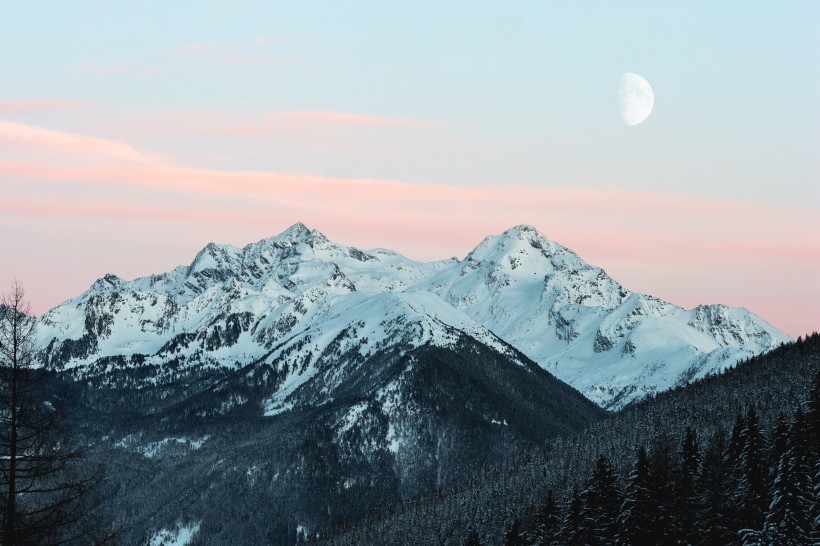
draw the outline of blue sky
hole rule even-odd
[[[816,2],[192,2],[51,2],[9,3],[0,22],[0,120],[9,124],[0,135],[0,186],[6,194],[6,230],[15,229],[30,246],[47,247],[54,229],[80,237],[97,256],[71,274],[65,293],[50,293],[41,306],[54,305],[110,270],[132,277],[172,266],[209,240],[242,244],[280,231],[300,219],[349,244],[391,246],[423,260],[465,253],[484,236],[515,223],[529,223],[574,249],[630,286],[686,305],[719,301],[766,310],[763,316],[794,333],[818,323],[801,292],[820,305],[817,283],[820,152],[820,5]],[[221,187],[216,198],[192,173],[261,173],[348,181],[383,180],[405,184],[393,200],[361,204],[311,195],[285,203],[268,196],[270,221],[204,222],[216,202],[239,215],[260,203]],[[656,107],[639,126],[625,127],[618,113],[617,86],[623,72],[639,73],[653,85]],[[71,171],[124,161],[145,163],[149,154],[193,176],[184,188],[149,183],[135,176]],[[471,205],[452,188],[489,195],[511,188],[540,195],[530,201],[575,191],[563,209],[509,204],[495,216]],[[656,209],[602,214],[583,205],[588,191],[612,192],[611,203],[654,203]],[[180,211],[178,219],[133,210],[128,221],[98,211],[160,202]],[[428,240],[397,235],[422,218],[458,235]],[[408,210],[408,196],[415,191],[430,197],[429,207]],[[102,142],[118,143],[144,155],[116,155]],[[43,195],[79,203],[36,208]],[[48,281],[40,268],[27,274],[37,289]],[[792,275],[787,292],[771,291],[782,275]],[[393,210],[392,217],[369,221],[371,209]],[[735,277],[751,268],[760,272],[739,284]],[[103,239],[92,226],[102,226],[118,238]],[[148,248],[154,258],[128,260]],[[348,216],[323,212],[337,207],[350,211]],[[175,242],[168,242],[168,225],[174,225]],[[277,193],[266,182],[259,191]],[[787,315],[803,317],[786,325]],[[0,280],[12,274],[5,265]],[[686,286],[696,278],[699,290]]]
[[[38,97],[54,95],[129,114],[200,110],[249,113],[320,109],[429,120],[440,125],[438,131],[412,131],[390,136],[396,149],[366,161],[343,153],[312,154],[302,149],[284,149],[232,164],[234,168],[286,168],[342,176],[383,176],[431,182],[495,184],[502,180],[524,184],[605,184],[734,195],[799,203],[814,189],[820,163],[813,151],[820,149],[820,72],[817,68],[820,28],[817,2],[556,3],[536,2],[293,3],[279,2],[34,2],[16,4],[5,19],[0,60],[4,69],[3,93],[10,97]],[[618,119],[614,90],[621,74],[630,70],[647,77],[656,92],[656,106],[651,118],[637,130],[626,131]],[[231,65],[214,59],[219,55],[280,55],[282,63]],[[177,50],[186,44],[208,44],[225,49],[221,53],[185,55]],[[196,143],[160,142],[170,152],[196,153]],[[475,150],[493,144],[505,147],[502,156],[476,158]],[[361,135],[365,144],[385,136]],[[88,114],[88,130],[97,121]],[[114,128],[101,127],[114,138]]]

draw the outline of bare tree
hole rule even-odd
[[[96,507],[95,490],[102,480],[104,472],[101,466],[89,469],[84,464],[85,450],[70,440],[61,423],[59,410],[45,396],[45,371],[36,367],[36,320],[31,313],[23,286],[16,279],[0,301],[0,497],[3,509],[0,515],[0,537],[3,546],[38,544],[48,545],[90,543],[99,542],[98,523],[95,519]]]

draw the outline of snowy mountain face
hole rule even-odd
[[[98,457],[114,468],[118,492],[106,505],[112,515],[130,513],[135,523],[123,541],[142,544],[190,533],[213,544],[295,544],[297,536],[338,521],[350,521],[457,482],[554,437],[579,432],[606,414],[600,407],[618,408],[649,393],[675,386],[775,346],[788,338],[746,311],[711,305],[688,310],[625,289],[600,270],[526,225],[486,239],[465,258],[420,264],[389,250],[362,251],[337,244],[298,223],[279,235],[241,248],[209,243],[190,263],[163,274],[127,281],[107,274],[83,294],[56,307],[38,319],[42,363],[66,381],[85,442],[99,445]]]
[[[722,369],[743,358],[769,350],[790,338],[744,309],[713,305],[687,310],[655,298],[630,291],[568,250],[526,225],[487,238],[465,258],[428,263],[415,262],[389,250],[362,251],[337,244],[299,223],[277,236],[240,248],[210,243],[187,265],[162,274],[128,281],[107,274],[83,294],[49,311],[41,318],[39,331],[45,363],[51,368],[72,371],[77,377],[96,377],[111,371],[117,362],[150,370],[144,377],[147,383],[161,382],[164,376],[205,368],[235,370],[258,361],[272,367],[278,378],[264,404],[264,413],[273,416],[305,398],[300,392],[313,376],[328,368],[341,379],[344,367],[385,349],[400,347],[405,351],[427,345],[448,348],[462,335],[512,356],[515,349],[605,408],[619,408],[629,402]],[[330,377],[321,396],[333,397],[334,381]]]

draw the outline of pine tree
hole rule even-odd
[[[550,490],[535,514],[532,523],[532,529],[529,543],[533,546],[547,546],[553,543],[557,537],[560,525],[560,521],[558,513],[558,508],[552,490]]]
[[[104,467],[89,470],[82,469],[86,450],[72,446],[64,430],[60,413],[44,395],[43,373],[35,368],[36,321],[32,320],[24,288],[16,280],[0,302],[0,496],[3,510],[0,516],[0,540],[3,545],[48,544],[87,544],[111,539],[97,522],[99,502],[95,492],[104,479]]]
[[[776,470],[771,492],[772,499],[762,529],[758,530],[744,529],[739,532],[744,546],[753,546],[762,545],[795,546],[809,543],[810,525],[804,509],[806,500],[799,486],[799,481],[795,475],[797,469],[796,458],[790,445],[778,463]]]
[[[593,474],[587,482],[585,490],[581,494],[583,505],[583,527],[585,534],[585,541],[589,546],[614,544],[617,533],[617,520],[622,502],[622,496],[617,483],[613,469],[608,457],[602,454],[597,460]]]
[[[619,532],[616,540],[617,544],[639,546],[657,544],[657,538],[653,535],[654,523],[651,519],[652,508],[651,481],[649,461],[645,447],[641,446],[638,451],[635,466],[629,477],[629,482],[618,519]]]
[[[511,523],[505,534],[504,542],[504,546],[521,546],[523,542],[521,536],[521,523],[520,519],[516,517]]]
[[[764,524],[764,532],[769,533],[768,540],[773,540],[778,544],[788,545],[807,544],[810,531],[810,526],[805,508],[807,499],[801,488],[801,481],[797,475],[800,471],[799,463],[793,449],[789,448],[779,461],[772,489],[772,500]]]
[[[776,469],[779,462],[787,450],[788,448],[789,425],[785,415],[781,412],[778,416],[773,434],[771,445],[771,455],[770,457],[771,467]]]
[[[464,546],[481,546],[481,543],[478,534],[474,529],[470,529],[468,533],[467,537],[464,543]]]
[[[650,500],[648,516],[652,526],[652,532],[656,542],[667,544],[673,543],[675,539],[672,515],[673,509],[674,490],[673,467],[671,449],[671,440],[667,434],[663,433],[654,438],[652,449],[649,454],[649,465],[650,473],[649,488]]]
[[[809,486],[811,493],[808,500],[808,507],[809,519],[811,524],[810,543],[815,544],[820,544],[820,370],[814,375],[813,384],[808,400],[807,429],[807,440],[809,465],[809,471],[813,478],[813,484]],[[813,338],[816,344],[820,340],[820,336],[814,333]]]
[[[820,459],[816,461],[815,466],[813,494],[810,500],[810,517],[811,523],[810,544],[820,544]]]
[[[583,531],[583,503],[579,493],[576,488],[572,495],[571,500],[565,512],[565,516],[561,526],[560,533],[563,543],[567,546],[584,546],[585,542],[582,535]]]
[[[743,445],[735,467],[736,482],[733,494],[733,500],[736,516],[736,531],[747,529],[752,530],[760,529],[763,524],[768,506],[768,475],[765,463],[767,450],[765,438],[761,432],[754,407],[750,406],[747,412],[745,420],[745,427],[742,432]]]
[[[807,414],[808,432],[807,443],[811,448],[815,460],[820,459],[820,371],[818,371],[813,378],[813,382],[807,405]]]
[[[681,463],[676,473],[674,502],[673,503],[673,518],[678,544],[693,544],[697,537],[696,525],[699,506],[697,497],[696,482],[700,465],[700,453],[695,432],[691,427],[687,427],[680,454]]]
[[[734,469],[737,465],[742,451],[744,447],[745,437],[743,433],[746,427],[746,423],[742,414],[738,413],[725,451],[725,463],[729,469]]]
[[[727,450],[724,429],[718,428],[710,439],[704,452],[703,460],[697,482],[699,512],[697,518],[699,525],[699,539],[696,543],[706,546],[718,544],[727,544],[734,540],[736,535],[729,526],[732,516],[731,501],[729,491],[730,477],[724,454]]]

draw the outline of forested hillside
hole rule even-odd
[[[572,437],[554,440],[507,463],[490,467],[471,479],[402,506],[396,506],[366,521],[326,530],[318,542],[325,545],[400,544],[523,544],[817,544],[820,429],[820,337],[817,333],[741,363],[723,373],[642,401]]]
[[[298,405],[274,415],[263,414],[270,383],[278,380],[276,368],[263,360],[228,374],[202,368],[200,375],[176,375],[173,369],[151,388],[137,388],[140,369],[115,362],[95,380],[67,382],[76,403],[77,435],[98,445],[93,455],[110,467],[110,494],[106,504],[106,515],[125,518],[124,543],[137,545],[180,528],[196,529],[201,544],[295,544],[297,536],[337,521],[356,521],[387,506],[463,480],[485,465],[500,462],[556,436],[573,434],[607,415],[603,410],[520,354],[495,351],[456,330],[451,335],[452,347],[406,346],[361,357],[357,350],[333,358],[299,389]]]

